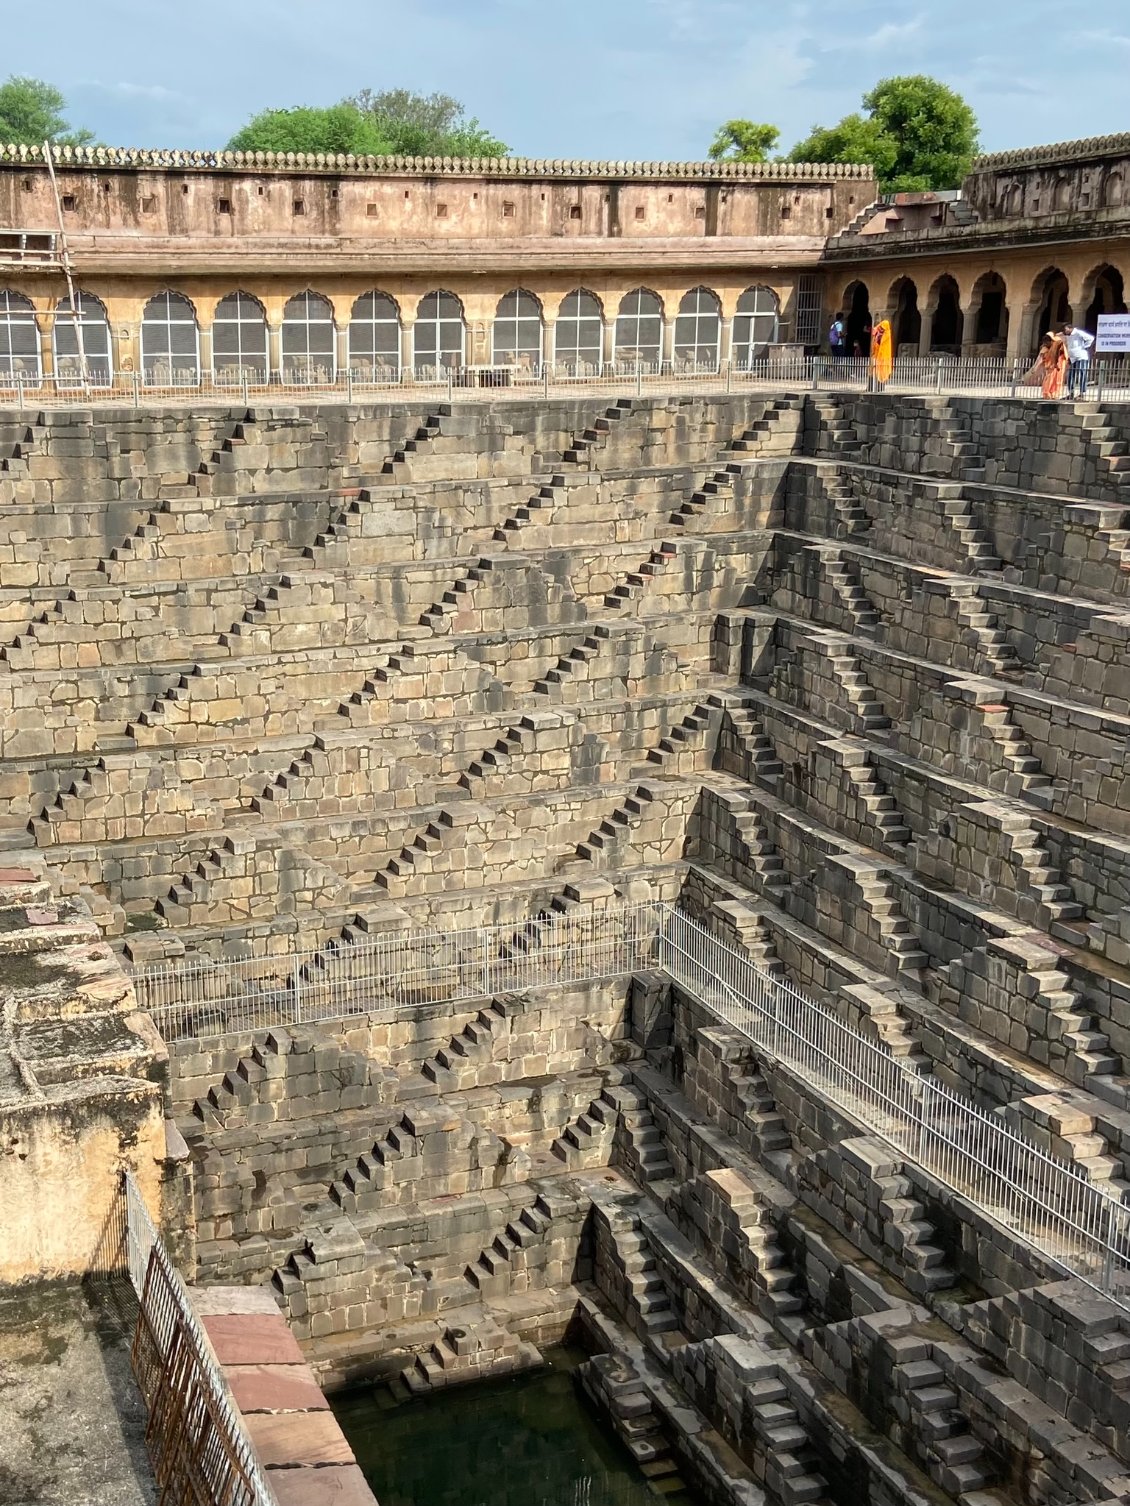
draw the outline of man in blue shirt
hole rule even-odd
[[[1067,398],[1085,398],[1087,387],[1091,354],[1091,348],[1096,337],[1085,330],[1067,323],[1063,331],[1069,363],[1067,382]]]

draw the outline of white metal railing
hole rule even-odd
[[[128,1270],[139,1304],[138,1332],[133,1347],[133,1364],[149,1416],[147,1438],[159,1485],[174,1497],[187,1476],[192,1476],[193,1500],[208,1501],[210,1506],[276,1506],[276,1502],[215,1359],[184,1283],[155,1227],[132,1173],[124,1173]]]
[[[144,967],[134,972],[138,998],[168,1040],[205,1036],[483,997],[559,984],[593,981],[659,968],[717,1017],[741,1032],[760,1054],[794,1070],[813,1090],[1064,1270],[1130,1309],[1130,1210],[1071,1163],[1055,1157],[961,1094],[903,1065],[880,1040],[872,1039],[791,985],[760,972],[751,961],[676,907],[657,902],[572,908],[539,916],[529,922],[434,933],[408,930],[333,950],[231,962],[205,959]]]
[[[1130,1307],[1130,1208],[1088,1179],[1080,1168],[1051,1155],[960,1094],[904,1066],[882,1043],[871,1039],[789,985],[759,972],[749,959],[709,933],[701,923],[675,909],[666,910],[657,959],[662,970],[714,1014],[744,1035],[761,1052],[791,1068],[812,1088],[1055,1264],[1126,1307]]]
[[[176,372],[150,367],[147,373],[96,372],[84,388],[70,372],[56,377],[40,376],[37,365],[21,373],[13,360],[0,361],[0,408],[47,408],[90,403],[148,407],[187,403],[196,407],[211,401],[229,405],[236,394],[244,401],[417,401],[421,391],[463,401],[491,401],[536,396],[572,396],[683,391],[710,394],[786,387],[834,391],[867,391],[879,388],[867,359],[781,353],[743,363],[726,361],[710,368],[690,363],[616,361],[589,368],[566,362],[525,367],[503,366],[349,368],[332,374],[271,372],[265,382],[253,368],[237,374],[190,369]],[[985,356],[900,355],[882,390],[895,393],[1010,397],[1040,400],[1040,387],[1023,383],[1031,361]],[[1094,358],[1086,399],[1105,402],[1130,402],[1130,358]]]
[[[201,958],[142,966],[133,972],[139,1005],[150,1013],[165,1040],[212,1036],[370,1013],[386,1013],[414,1005],[518,992],[552,983],[576,983],[624,975],[650,965],[663,907],[650,902],[604,908],[577,906],[527,922],[458,929],[443,933],[419,931],[391,932],[365,942],[234,961]]]

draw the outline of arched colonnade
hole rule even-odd
[[[18,378],[31,385],[47,374],[79,382],[84,359],[89,382],[106,386],[118,372],[137,370],[145,386],[194,386],[204,377],[217,385],[262,384],[271,376],[291,384],[329,384],[348,371],[359,381],[393,381],[404,367],[431,373],[470,364],[474,343],[481,363],[533,372],[549,361],[575,375],[594,375],[609,367],[656,367],[668,362],[675,371],[717,371],[724,359],[746,367],[778,340],[781,326],[780,297],[769,285],[753,284],[731,298],[729,311],[715,290],[700,284],[673,298],[641,285],[612,300],[581,285],[551,301],[521,286],[498,297],[489,321],[472,321],[460,295],[440,287],[406,300],[374,287],[352,298],[332,297],[311,287],[269,301],[241,287],[207,301],[168,286],[144,301],[133,329],[118,331],[110,302],[86,289],[76,294],[77,316],[66,297],[39,308],[25,292],[0,288],[0,380]]]
[[[870,267],[864,276],[846,276],[830,290],[832,312],[840,311],[845,320],[850,348],[865,349],[866,335],[876,320],[890,318],[897,350],[907,354],[1031,356],[1047,330],[1072,321],[1095,332],[1098,315],[1127,312],[1124,273],[1110,261],[1096,261],[1084,272],[1066,272],[1051,259],[1036,272],[940,272],[917,277],[906,271],[892,278]]]

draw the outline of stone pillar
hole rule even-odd
[[[199,385],[203,386],[212,384],[212,360],[213,356],[212,329],[211,325],[199,325],[198,333]]]
[[[411,370],[414,365],[414,319],[402,319],[400,335],[400,361],[402,370]]]
[[[335,362],[338,378],[343,381],[348,368],[348,324],[335,323]]]
[[[614,358],[615,318],[604,320],[603,331],[603,360],[605,364],[611,363]]]
[[[268,324],[268,349],[269,369],[271,376],[277,379],[281,371],[281,325],[275,324]]]
[[[1009,304],[1009,330],[1007,350],[1007,359],[1012,360],[1017,359],[1024,361],[1029,359],[1038,341],[1038,335],[1035,328],[1040,306],[1030,304],[1018,309]]]
[[[542,348],[542,359],[543,365],[552,367],[555,363],[556,352],[555,337],[555,320],[545,319],[543,323]]]
[[[664,318],[662,331],[661,352],[661,361],[671,363],[673,360],[675,319]]]
[[[930,352],[934,317],[936,310],[931,308],[920,312],[920,333],[917,354],[922,357],[928,357]]]
[[[51,312],[37,316],[37,330],[41,372],[44,378],[52,378],[55,374],[53,331],[54,316]]]
[[[720,323],[719,358],[720,367],[732,359],[733,335],[733,318],[723,318]]]
[[[977,317],[981,302],[980,298],[971,298],[968,303],[962,305],[961,310],[963,325],[961,353],[964,357],[976,344],[976,337]]]

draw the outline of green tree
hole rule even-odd
[[[817,127],[788,154],[791,162],[866,162],[874,166],[883,189],[893,192],[958,188],[978,149],[977,122],[972,109],[958,93],[936,80],[920,74],[882,79],[862,100],[867,115],[851,114],[832,127]]]
[[[0,142],[33,145],[48,141],[61,145],[85,145],[94,141],[94,134],[88,130],[70,128],[64,117],[66,102],[60,91],[44,81],[28,77],[12,75],[0,87]]]
[[[245,151],[350,153],[356,155],[388,155],[396,150],[373,118],[352,104],[344,103],[328,107],[298,107],[290,109],[267,109],[255,115],[228,143],[229,149]]]
[[[346,100],[372,119],[392,145],[391,150],[399,155],[503,157],[510,149],[485,129],[476,118],[466,118],[462,103],[443,93],[422,95],[401,89],[374,92],[367,89]]]
[[[401,89],[374,94],[368,90],[332,106],[265,110],[254,116],[228,143],[229,149],[247,151],[351,153],[355,155],[395,155],[500,157],[506,155],[509,148],[489,134],[475,119],[467,119],[459,102],[439,93],[424,97]]]
[[[766,160],[776,147],[781,133],[774,125],[741,119],[735,119],[726,122],[719,128],[709,149],[709,158],[716,161],[759,162]]]

